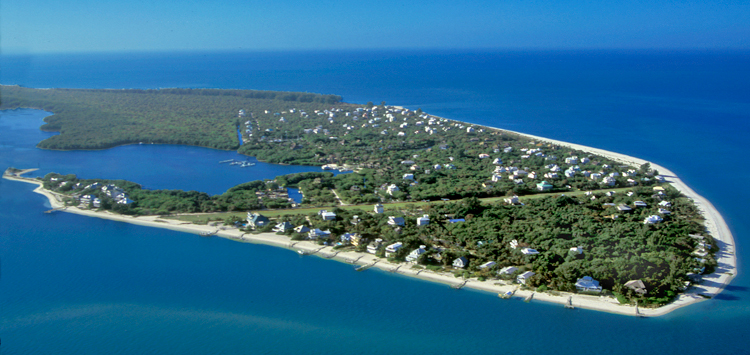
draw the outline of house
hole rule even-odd
[[[417,218],[417,226],[423,226],[428,225],[430,221],[429,216],[430,215],[424,215],[421,217]]]
[[[634,204],[634,206],[639,207],[647,207],[647,204],[645,202],[641,201],[635,201]]]
[[[601,183],[604,185],[609,186],[614,186],[616,182],[616,180],[615,178],[610,176],[605,176]]]
[[[498,165],[504,164],[503,163],[501,158],[496,158],[495,160],[494,158],[493,164]]]
[[[536,179],[537,177],[537,176],[536,172],[533,172],[529,173],[527,177],[530,179]]]
[[[582,254],[583,252],[582,246],[577,246],[579,247],[571,247],[569,253],[573,254],[578,255]]]
[[[509,241],[509,245],[512,249],[516,249],[519,245],[519,242],[515,239],[513,239],[510,243]]]
[[[496,264],[497,263],[493,261],[489,261],[479,266],[480,269],[487,269],[495,266]]]
[[[464,218],[460,218],[458,219],[448,219],[448,223],[456,223],[465,222],[465,219]]]
[[[646,287],[644,283],[640,280],[630,280],[624,284],[624,286],[632,290],[636,293],[641,295],[647,293]]]
[[[409,174],[404,174],[403,177],[404,180],[412,180],[413,182],[414,178],[414,174],[408,173]]]
[[[522,254],[527,255],[535,255],[540,253],[536,250],[531,248],[522,248],[521,251]]]
[[[366,240],[366,239],[362,237],[363,236],[357,233],[353,233],[350,238],[350,242],[353,246],[357,247],[358,246]]]
[[[388,186],[386,190],[389,195],[393,195],[394,192],[397,192],[401,190],[394,184],[392,184]]]
[[[485,159],[490,157],[489,154],[483,153],[481,154],[480,154],[477,156],[481,159]]]
[[[278,223],[273,229],[274,232],[285,232],[294,229],[294,227],[290,222],[286,221],[284,222]]]
[[[333,212],[332,212],[325,210],[320,210],[318,213],[324,221],[325,220],[335,220],[336,218],[336,214]]]
[[[511,275],[517,271],[518,270],[516,267],[510,266],[509,266],[502,268],[499,272],[498,270],[498,275]]]
[[[509,198],[505,198],[504,201],[505,202],[509,204],[515,204],[519,203],[519,197],[515,195]]]
[[[352,240],[352,239],[355,234],[351,233],[346,233],[340,236],[340,240],[342,243],[351,244]]]
[[[390,225],[404,226],[405,221],[403,217],[399,217],[389,216],[388,223]]]
[[[384,208],[382,204],[379,203],[375,205],[374,208],[375,213],[380,214],[382,214],[384,210]]]
[[[474,131],[475,131],[473,127],[467,127],[466,132],[469,133],[474,133]]]
[[[554,187],[546,181],[543,181],[537,184],[536,185],[537,190],[542,191],[547,191],[552,189]]]
[[[498,175],[494,174],[493,174],[491,178],[492,183],[493,182],[496,182],[501,181],[502,177]]]
[[[403,246],[402,242],[398,242],[387,246],[385,255],[386,257],[390,257],[400,250]]]
[[[410,253],[406,258],[406,261],[414,263],[417,263],[418,258],[423,254],[426,253],[426,246],[422,244],[419,248],[412,251]]]
[[[662,201],[657,205],[664,207],[671,207],[671,203],[667,201]]]
[[[535,273],[531,271],[527,271],[517,276],[516,281],[517,279],[517,282],[525,285],[530,278],[535,275]]]
[[[600,286],[598,281],[589,276],[585,276],[582,278],[577,280],[575,284],[576,289],[581,292],[594,292],[598,293],[602,292],[602,287]]]
[[[330,237],[332,232],[328,231],[330,230],[324,231],[317,228],[316,229],[310,230],[308,233],[308,239],[314,240],[319,239],[326,239]]]
[[[617,206],[617,210],[623,212],[627,212],[632,210],[632,208],[624,204],[621,204]]]
[[[367,245],[367,252],[371,254],[376,254],[377,250],[382,246],[382,239],[378,238],[373,242]]]
[[[468,259],[464,257],[459,257],[453,261],[453,267],[458,268],[463,268],[467,266],[468,264]]]
[[[308,233],[310,230],[310,228],[304,225],[302,225],[295,227],[294,230],[297,233]]]
[[[661,217],[657,215],[651,215],[644,219],[644,224],[655,224],[660,222],[663,221],[662,217]]]
[[[270,221],[268,218],[262,215],[256,213],[248,212],[247,215],[247,225],[253,228],[257,228],[266,226]]]
[[[668,215],[666,214],[671,214],[671,211],[661,208],[658,208],[658,213],[661,214]]]

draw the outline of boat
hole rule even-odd
[[[298,254],[301,255],[307,255],[310,253],[304,250],[297,250]]]
[[[227,160],[219,161],[219,163],[230,163],[234,161],[234,159],[229,159]]]
[[[515,291],[507,291],[507,292],[499,294],[498,295],[500,298],[505,299],[509,299],[513,296],[514,292]]]
[[[234,161],[229,164],[231,165],[238,165],[242,163],[238,161]]]

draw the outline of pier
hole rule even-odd
[[[357,271],[364,271],[374,266],[378,261],[377,259],[376,261],[371,264],[364,265],[360,266],[355,269]]]
[[[467,284],[468,280],[464,280],[462,283],[451,285],[451,288],[458,290],[459,290],[465,286]]]

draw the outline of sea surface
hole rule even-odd
[[[658,318],[641,319],[586,310],[566,310],[560,305],[499,299],[497,295],[416,280],[372,269],[358,274],[352,266],[267,246],[241,243],[63,213],[43,213],[50,204],[28,184],[0,179],[0,354],[487,354],[511,353],[520,354],[749,354],[750,316],[750,280],[744,268],[749,253],[750,224],[746,216],[750,202],[748,150],[750,127],[750,52],[729,51],[664,52],[656,51],[323,51],[319,52],[69,54],[30,56],[0,56],[0,83],[39,88],[154,88],[177,87],[286,90],[342,95],[347,102],[401,105],[444,117],[519,131],[628,154],[666,166],[717,207],[733,232],[738,249],[739,275],[721,295]],[[218,194],[239,183],[319,168],[258,163],[253,167],[241,168],[217,162],[239,156],[234,152],[170,145],[131,145],[97,151],[43,151],[34,145],[51,134],[38,129],[47,113],[36,110],[0,111],[0,167],[39,168],[34,177],[51,172],[76,174],[83,178],[122,178],[154,189],[173,188]]]

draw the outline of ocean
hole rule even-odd
[[[0,57],[0,83],[40,88],[154,88],[177,87],[280,90],[342,95],[347,102],[401,105],[444,117],[518,131],[628,154],[666,166],[717,207],[733,232],[738,252],[739,274],[721,295],[657,318],[641,319],[536,302],[505,301],[490,293],[449,287],[375,270],[354,273],[352,266],[262,245],[247,244],[63,213],[43,213],[50,205],[27,184],[0,179],[0,352],[4,354],[225,354],[238,353],[279,354],[526,353],[683,354],[748,354],[745,337],[750,331],[750,280],[743,270],[750,225],[744,216],[750,197],[746,184],[750,171],[745,155],[750,145],[750,51],[447,51],[368,51],[70,54]],[[0,111],[0,167],[37,168],[36,177],[50,172],[73,173],[85,178],[122,178],[140,183],[149,189],[174,188],[219,194],[238,183],[317,168],[259,163],[244,169],[217,162],[239,156],[234,152],[170,145],[132,145],[97,151],[42,151],[34,145],[51,134],[37,130],[47,113],[36,110]]]

